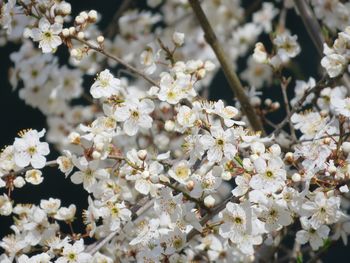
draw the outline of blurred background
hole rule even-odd
[[[46,127],[46,120],[43,114],[38,110],[26,105],[23,101],[18,98],[18,91],[13,91],[8,81],[8,71],[11,65],[9,58],[9,54],[17,50],[20,46],[12,43],[0,48],[0,111],[1,115],[0,126],[0,147],[2,148],[6,145],[12,144],[17,134],[20,130],[30,128],[40,130]],[[82,209],[87,207],[87,195],[80,185],[74,185],[67,179],[56,169],[46,168],[44,174],[44,182],[38,186],[33,186],[28,184],[22,189],[16,189],[13,193],[14,199],[18,202],[39,203],[39,199],[47,199],[51,197],[62,199],[62,206],[67,206],[73,203],[77,205],[77,215],[81,215]],[[310,76],[319,79],[319,66],[320,58],[305,30],[301,20],[293,9],[288,11],[286,25],[292,32],[292,34],[297,34],[299,43],[302,48],[302,52],[294,60],[299,72],[298,79],[307,80]],[[99,25],[101,29],[105,28],[111,23],[113,16],[118,9],[122,1],[100,0],[87,0],[81,1],[77,0],[67,1],[72,4],[73,16],[81,11],[95,9],[102,15]],[[216,85],[210,87],[210,99],[216,100],[221,99],[225,100],[228,104],[233,104],[233,95],[228,85],[222,72],[220,70],[213,81]],[[324,262],[350,262],[347,256],[350,256],[349,247],[345,247],[342,242],[338,242],[337,244],[331,247],[329,252],[323,257]],[[278,112],[268,115],[273,123],[277,123],[284,118],[285,114],[282,102],[282,95],[278,86],[272,85],[264,91],[263,98],[269,97],[274,101],[280,101],[282,106]],[[9,227],[12,218],[0,217],[0,237],[11,232]],[[244,71],[246,63],[246,58],[241,58],[238,62],[238,72]],[[146,8],[146,3],[143,1],[133,1],[130,7]],[[66,47],[59,47],[58,55],[64,60],[67,56]],[[92,79],[87,79],[84,84],[85,91],[88,91],[92,83]],[[83,225],[79,222],[74,222],[74,228],[78,231],[83,231]],[[49,160],[57,158],[58,153],[53,151],[48,158]],[[294,82],[291,82],[289,90],[290,99],[293,93]],[[242,1],[243,6],[250,6],[253,1],[249,0]],[[262,36],[260,40],[265,43],[269,41],[267,36]],[[260,8],[263,1],[257,1],[256,10]],[[268,126],[266,131],[271,131]]]

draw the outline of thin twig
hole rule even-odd
[[[322,30],[316,19],[313,14],[313,13],[309,5],[308,5],[307,1],[303,0],[294,0],[296,10],[297,10],[300,15],[305,27],[315,46],[320,56],[321,55],[322,57],[323,51],[323,43],[325,42],[324,38],[322,34]]]
[[[276,136],[279,133],[288,122],[293,114],[301,109],[306,99],[310,94],[315,92],[321,89],[327,85],[330,79],[326,76],[325,76],[313,87],[312,87],[305,91],[304,95],[302,97],[294,106],[290,111],[290,114],[287,114],[286,118],[280,123],[278,124],[276,128],[273,132]]]
[[[287,95],[287,88],[289,84],[291,79],[284,79],[284,77],[281,81],[281,88],[284,102],[286,110],[287,116],[291,116],[291,112]],[[297,141],[297,139],[294,127],[289,117],[288,121],[290,129],[291,135],[294,141]]]
[[[262,123],[255,111],[249,100],[239,79],[233,68],[233,63],[229,60],[227,55],[220,44],[198,0],[188,0],[204,32],[204,36],[206,40],[213,50],[217,58],[220,63],[226,77],[233,92],[237,98],[241,105],[243,113],[245,113],[252,127],[255,131],[259,131],[264,132]]]
[[[155,81],[139,70],[126,62],[120,58],[109,53],[105,51],[102,47],[92,44],[85,40],[79,39],[76,37],[71,37],[82,43],[86,46],[93,50],[94,50],[115,61],[126,68],[133,73],[140,76],[145,80],[154,86],[160,87],[159,86],[159,84]]]

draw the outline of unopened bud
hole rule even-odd
[[[331,143],[331,139],[330,138],[326,138],[322,141],[325,142],[323,143],[327,145]]]
[[[13,182],[14,186],[17,188],[22,188],[26,183],[23,177],[19,176],[15,178]]]
[[[69,30],[70,35],[74,35],[76,32],[76,31],[75,27],[70,27]]]
[[[343,142],[341,146],[341,147],[343,151],[344,152],[348,154],[349,152],[350,154],[350,142]]]
[[[79,17],[80,16],[85,20],[87,20],[89,17],[88,13],[85,11],[83,11],[79,13]]]
[[[54,19],[55,23],[63,24],[64,21],[62,16],[56,16]]]
[[[204,205],[209,208],[210,208],[214,207],[215,203],[215,198],[214,198],[210,195],[208,195],[208,196],[204,198]]]
[[[191,180],[187,182],[186,187],[189,191],[192,191],[194,187],[194,182]]]
[[[81,15],[79,15],[75,18],[75,22],[78,24],[82,24],[86,21],[85,20]]]
[[[77,36],[78,39],[82,40],[86,37],[85,36],[84,32],[79,32]]]
[[[173,33],[172,39],[175,45],[178,46],[182,46],[184,42],[185,34],[183,33],[178,32],[174,32],[174,35]]]
[[[97,41],[100,45],[101,44],[104,42],[104,37],[100,35],[100,36],[97,37]]]
[[[286,162],[291,163],[289,164],[293,163],[294,159],[294,156],[292,152],[287,152],[285,156],[285,158]]]
[[[206,74],[206,70],[203,68],[199,69],[196,73],[197,80],[198,79],[203,79],[204,78]]]
[[[280,103],[278,102],[274,102],[273,104],[272,102],[271,108],[274,110],[278,110],[280,107]]]
[[[230,172],[226,171],[222,173],[221,176],[224,181],[228,181],[232,179],[232,176]]]
[[[251,98],[250,97],[250,102],[253,106],[257,107],[255,106],[260,106],[261,104],[261,99],[259,97],[255,96]]]
[[[139,150],[137,153],[139,159],[141,160],[145,160],[147,156],[147,151],[145,150]]]
[[[272,104],[272,100],[270,99],[265,99],[264,103],[266,106],[270,106]]]
[[[65,37],[68,37],[70,34],[70,30],[68,28],[64,28],[62,31],[62,35]]]
[[[59,10],[61,14],[65,15],[69,15],[71,12],[71,4],[70,4],[66,2],[63,2],[59,4]]]
[[[97,11],[95,10],[90,10],[88,14],[88,17],[91,22],[96,22],[98,17]]]
[[[257,42],[259,43],[256,43],[253,55],[254,60],[259,63],[266,63],[267,59],[267,54],[266,50],[264,46],[261,42]]]
[[[328,172],[332,174],[336,173],[337,169],[334,165],[330,165],[328,168]]]
[[[298,173],[294,173],[292,176],[293,183],[294,182],[300,182],[301,180],[301,175]]]
[[[165,126],[164,127],[166,131],[170,132],[174,130],[175,126],[174,121],[170,120],[168,120],[165,122]]]
[[[92,156],[93,159],[97,160],[101,158],[101,153],[97,151],[93,151]]]

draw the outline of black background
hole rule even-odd
[[[26,105],[23,101],[18,98],[18,91],[13,92],[8,80],[8,70],[11,65],[9,58],[9,54],[14,51],[18,50],[19,46],[14,44],[10,44],[0,49],[0,148],[13,143],[14,138],[17,136],[18,131],[28,128],[39,129],[46,128],[46,121],[44,115],[40,112]],[[77,216],[81,216],[81,209],[87,207],[87,196],[80,185],[74,185],[55,169],[46,168],[44,175],[44,182],[38,186],[27,185],[22,189],[16,189],[12,195],[16,202],[30,203],[34,203],[38,204],[40,199],[47,199],[51,197],[62,199],[62,205],[67,206],[72,203],[76,204],[78,208]],[[289,10],[287,20],[287,26],[293,33],[298,35],[298,40],[303,50],[295,60],[302,74],[301,79],[307,80],[309,76],[319,79],[319,64],[320,58],[310,39],[307,34],[299,17],[295,14],[294,10]],[[69,1],[72,5],[73,15],[81,11],[95,9],[102,15],[102,19],[99,24],[102,29],[106,27],[111,21],[114,14],[122,1],[100,0],[88,0],[80,1],[76,0],[74,1]],[[234,103],[232,99],[233,95],[225,80],[223,73],[219,71],[214,80],[215,86],[210,87],[210,99],[225,99],[229,104]],[[348,251],[349,247],[344,247],[341,241],[332,247],[329,252],[323,257],[326,262],[332,262],[336,259],[339,262],[350,262],[345,257],[350,255]],[[282,102],[280,88],[272,85],[264,91],[264,96]],[[0,236],[11,233],[9,227],[12,221],[9,217],[0,217]],[[270,115],[272,121],[276,123],[282,119],[284,115],[283,103],[279,112]],[[63,58],[68,56],[64,46],[59,48],[59,55]],[[238,63],[239,64],[238,71],[244,70],[245,66],[245,59],[240,59]],[[73,223],[75,230],[82,231],[84,227],[78,222]],[[145,5],[144,1],[134,1],[133,5],[144,7]],[[52,152],[47,159],[53,159],[57,157],[57,153]],[[244,6],[249,6],[252,1],[243,0]],[[268,39],[266,35],[260,38],[265,44]],[[87,81],[84,86],[87,91],[91,84]],[[292,88],[288,91],[292,95]],[[285,72],[287,76],[290,74]],[[290,85],[293,87],[294,83]]]

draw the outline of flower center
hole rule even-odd
[[[71,260],[75,260],[76,258],[76,254],[74,253],[69,253],[68,255],[68,259]]]
[[[216,141],[217,145],[222,146],[224,145],[224,140],[222,139],[217,139]]]
[[[268,178],[272,178],[273,176],[273,172],[271,171],[266,171],[266,175]]]
[[[241,218],[237,216],[238,217],[234,217],[233,220],[236,224],[242,224],[243,222],[242,218]]]
[[[47,40],[50,40],[52,37],[52,33],[48,31],[49,32],[45,32],[44,34],[44,38]]]
[[[36,148],[33,146],[32,146],[28,148],[28,152],[31,156],[32,155],[36,153]]]
[[[179,167],[176,168],[176,173],[177,177],[181,178],[182,179],[187,178],[188,176],[188,168],[183,166]]]
[[[131,115],[133,119],[137,119],[135,120],[139,119],[139,115],[140,115],[138,111],[132,111]]]

